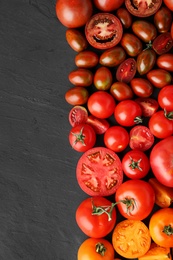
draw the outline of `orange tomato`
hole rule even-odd
[[[149,250],[151,242],[151,238],[148,227],[141,221],[139,220],[131,220],[127,219],[118,223],[115,227],[113,231],[112,238],[112,243],[115,250],[118,254],[126,258],[137,258],[142,256]]]
[[[172,259],[171,255],[170,248],[165,247],[161,247],[154,243],[152,243],[150,248],[148,252],[143,256],[138,258],[138,260],[163,260],[165,259],[170,260]]]

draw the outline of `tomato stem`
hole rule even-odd
[[[169,226],[164,226],[163,232],[167,235],[169,235],[167,236],[173,235],[173,227],[170,226],[172,225],[167,225]]]
[[[140,116],[136,116],[138,117],[135,117],[134,122],[137,124],[142,123],[143,120],[142,119]]]
[[[146,48],[142,50],[144,51],[148,49],[151,49],[152,47],[152,42],[150,40],[149,43],[146,44]]]
[[[131,163],[129,163],[129,167],[133,168],[131,169],[133,170],[137,168],[138,169],[141,171],[142,171],[142,169],[139,165],[139,163],[143,160],[140,158],[139,160],[135,161],[133,159],[130,155],[129,157],[131,161]]]
[[[167,113],[166,109],[164,109],[164,116],[169,120],[173,120],[173,111]]]
[[[81,142],[84,146],[86,146],[85,141],[84,143],[85,135],[83,135],[83,131],[84,127],[82,127],[80,131],[80,133],[75,133],[71,132],[76,138],[74,142],[72,148],[77,142]]]
[[[103,243],[98,242],[95,246],[96,250],[96,252],[100,254],[102,256],[104,256],[106,251],[106,248]]]
[[[125,200],[120,200],[119,203],[122,203],[126,205],[127,213],[129,216],[130,214],[135,208],[136,206],[137,208],[137,206],[136,202],[134,198],[129,198],[131,199],[128,198],[123,199]]]
[[[108,221],[111,221],[112,219],[112,213],[113,209],[116,204],[117,203],[113,203],[109,206],[95,206],[93,202],[93,199],[92,202],[92,215],[98,215],[96,216],[101,215],[104,213],[107,214],[108,218]]]

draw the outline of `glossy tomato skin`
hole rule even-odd
[[[84,50],[88,47],[88,43],[84,35],[77,29],[67,29],[66,34],[66,38],[67,42],[72,49],[77,52],[83,51]]]
[[[158,181],[164,185],[169,187],[173,187],[173,167],[172,163],[173,145],[173,136],[170,136],[158,142],[152,149],[150,155],[150,163],[152,171],[155,176],[158,180]]]
[[[151,82],[153,86],[158,88],[162,88],[167,85],[169,85],[172,81],[172,77],[171,73],[163,69],[161,69],[155,68],[157,69],[150,70],[146,75],[146,76],[150,82]]]
[[[110,70],[110,69],[105,66],[102,66],[98,68],[95,73],[94,76],[93,82],[95,87],[97,88],[95,89],[102,90],[108,90],[111,86],[113,79],[112,74]]]
[[[154,66],[156,62],[156,54],[154,50],[150,49],[145,49],[147,50],[143,50],[137,57],[137,70],[140,75],[143,75],[149,72]]]
[[[150,97],[153,92],[153,86],[147,79],[143,78],[133,78],[130,83],[132,89],[136,96],[141,97]]]
[[[75,28],[79,27],[84,26],[92,14],[93,10],[93,6],[91,0],[74,0],[76,1],[68,0],[57,0],[56,3],[56,14],[60,22],[65,26],[69,28]]]
[[[132,80],[135,75],[137,70],[136,67],[136,60],[133,58],[128,58],[122,62],[118,67],[116,71],[116,79],[121,82],[128,83]]]
[[[163,0],[164,4],[172,11],[173,11],[173,0]]]
[[[73,127],[82,123],[86,123],[86,122],[88,118],[88,113],[87,109],[83,106],[73,106],[70,111],[69,114],[69,122],[72,127]]]
[[[173,85],[168,85],[164,87],[159,91],[158,98],[158,102],[161,108],[166,110],[166,112],[172,112],[173,110]]]
[[[80,87],[77,86],[73,87],[66,91],[65,95],[65,99],[67,103],[71,104],[69,105],[75,105],[73,106],[80,105],[84,105],[87,101],[89,96],[89,92],[88,91],[85,87]]]
[[[157,58],[157,59],[156,63],[159,68],[164,69],[168,71],[169,71],[173,72],[173,54],[171,53],[166,53],[161,55]]]
[[[172,14],[169,8],[168,8],[164,6],[163,6],[155,13],[154,18],[154,23],[159,33],[164,33],[170,31],[172,19]]]
[[[129,29],[132,24],[132,16],[126,8],[122,7],[120,7],[116,12],[117,17],[119,18],[124,28]]]
[[[157,30],[155,26],[151,23],[148,21],[140,19],[137,20],[132,23],[132,30],[136,36],[142,40],[143,42],[148,43],[151,41],[152,41],[156,38],[157,34]]]
[[[96,7],[97,8],[102,11],[106,12],[110,12],[115,10],[119,8],[124,2],[124,0],[113,1],[111,0],[93,0],[94,4]]]
[[[159,55],[167,53],[170,51],[173,45],[173,40],[171,36],[171,33],[170,32],[166,32],[164,33],[163,33],[157,36],[154,40],[152,44],[152,47],[157,54]]]
[[[88,69],[91,68],[96,67],[99,61],[98,53],[97,55],[95,52],[89,50],[85,50],[80,52],[75,56],[75,63],[77,67],[82,68]]]
[[[134,94],[130,86],[126,83],[117,81],[118,82],[115,82],[111,85],[110,90],[111,95],[116,99],[114,100],[121,101],[128,99],[132,99]]]
[[[104,119],[100,119],[92,115],[89,115],[86,122],[87,122],[87,124],[91,125],[94,130],[96,133],[97,134],[104,134],[110,126],[110,122],[109,124],[108,120]]]
[[[104,51],[100,56],[99,63],[104,66],[110,67],[114,67],[118,65],[125,60],[126,56],[125,50],[120,46],[116,46],[112,48],[108,48],[110,49]]]
[[[151,98],[144,98],[140,97],[142,98],[136,98],[135,100],[141,107],[142,111],[142,115],[145,117],[150,117],[158,110],[159,106],[158,101],[156,99],[149,97]]]
[[[173,39],[173,23],[172,21],[171,28],[171,35]]]
[[[68,76],[69,80],[72,84],[76,86],[87,87],[91,85],[93,81],[93,74],[89,69],[79,68],[78,69],[71,71]]]
[[[129,56],[134,57],[138,55],[142,50],[142,43],[140,39],[138,37],[131,33],[124,33],[122,37],[121,42],[120,42],[122,47],[124,48],[126,52]]]

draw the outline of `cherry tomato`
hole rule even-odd
[[[152,44],[152,47],[157,54],[159,55],[164,54],[170,51],[173,45],[173,40],[171,36],[171,33],[170,32],[166,32],[164,33],[163,33],[157,36],[154,40]]]
[[[134,95],[132,90],[130,86],[123,82],[114,82],[111,86],[110,88],[110,92],[113,97],[118,101],[120,101],[128,99],[132,99],[133,95]]]
[[[157,143],[155,145],[152,149],[150,155],[150,163],[152,171],[154,175],[158,180],[160,183],[166,186],[171,187],[173,188],[173,166],[172,162],[173,148],[173,136],[172,136],[165,138]]]
[[[65,100],[71,105],[75,105],[73,106],[80,105],[84,105],[87,101],[89,96],[89,92],[88,91],[85,87],[80,87],[77,86],[73,87],[66,91],[65,96]]]
[[[141,257],[137,259],[140,260],[146,260],[161,259],[159,260],[166,259],[170,259],[170,260],[172,259],[171,254],[171,249],[167,247],[162,247],[153,242],[152,242],[150,247],[151,248],[147,251],[148,252]]]
[[[102,66],[100,67],[96,70],[96,71],[94,75],[94,81],[93,79],[94,86],[97,88],[95,89],[102,90],[108,90],[111,86],[113,79],[112,74],[109,68],[105,67],[106,66]]]
[[[128,151],[123,157],[122,160],[122,165],[123,171],[128,178],[133,179],[140,179],[145,177],[148,173],[150,169],[150,163],[148,158],[146,154],[143,152],[139,150],[134,150],[136,149]]]
[[[76,171],[76,175],[79,185],[83,191],[87,194],[91,196],[108,196],[114,194],[117,189],[123,180],[123,175],[121,162],[117,154],[113,151],[107,148],[103,147],[94,147],[83,154],[80,158],[77,164]]]
[[[85,34],[88,41],[90,45],[97,49],[107,49],[116,46],[120,41],[122,37],[123,32],[123,28],[121,23],[119,19],[114,15],[110,13],[97,13],[91,17],[87,23],[85,27]]]
[[[164,4],[172,11],[173,11],[173,0],[163,0]]]
[[[142,115],[145,117],[150,117],[158,110],[159,106],[159,105],[156,99],[150,98],[136,98],[135,100],[141,107],[142,111]]]
[[[69,80],[72,84],[76,86],[87,87],[91,85],[93,81],[93,74],[89,69],[79,68],[75,70],[70,72],[68,76]]]
[[[100,56],[99,63],[104,66],[110,67],[114,67],[118,65],[125,60],[126,56],[126,54],[123,48],[119,46],[114,46],[116,47],[109,48],[109,49],[104,51]]]
[[[106,12],[110,12],[115,10],[119,8],[124,2],[124,0],[118,0],[114,1],[110,0],[93,0],[94,4],[96,7],[97,8],[102,11]]]
[[[119,18],[124,28],[129,29],[132,24],[132,16],[126,8],[122,7],[120,7],[116,12],[117,17]]]
[[[141,116],[142,114],[142,110],[139,104],[137,103],[133,100],[124,100],[120,102],[119,102],[115,108],[114,113],[114,115],[116,122],[122,126],[132,126],[138,123],[142,122]]]
[[[67,42],[72,49],[77,52],[83,51],[84,50],[88,47],[88,43],[85,37],[82,33],[82,32],[76,29],[67,29],[66,34],[66,38]]]
[[[116,104],[114,98],[108,93],[104,91],[99,91],[92,93],[88,99],[87,105],[88,107],[89,112],[93,115],[98,118],[104,119],[110,117],[114,112],[114,111]]]
[[[98,238],[87,238],[80,246],[78,250],[77,256],[77,260],[113,260],[114,254],[114,250],[113,245],[107,240],[102,238],[96,239]]]
[[[128,146],[129,140],[129,135],[127,131],[124,127],[118,126],[112,126],[105,132],[104,137],[104,143],[106,147],[112,150],[117,153],[123,151]]]
[[[166,110],[168,112],[172,112],[173,110],[173,85],[168,85],[164,87],[159,91],[158,98],[158,102],[161,108]]]
[[[151,217],[149,223],[149,229],[152,240],[158,245],[164,247],[169,247],[167,248],[173,247],[173,208],[164,208],[156,211]]]
[[[142,43],[140,39],[138,37],[131,33],[124,33],[122,37],[121,42],[120,42],[122,47],[124,48],[126,52],[129,56],[134,57],[138,55],[142,50]]]
[[[134,126],[130,131],[130,138],[129,145],[131,149],[137,149],[141,151],[146,151],[151,148],[154,143],[154,137],[149,128],[143,125],[139,125],[141,126]]]
[[[69,122],[71,125],[73,127],[80,124],[85,123],[86,123],[86,122],[88,118],[88,112],[85,107],[81,106],[76,106],[72,107],[69,113]]]
[[[80,52],[75,56],[75,63],[77,67],[82,68],[89,69],[87,68],[92,68],[96,66],[98,64],[99,60],[98,54],[97,54],[94,52],[89,50],[85,50]]]
[[[162,69],[166,69],[165,70],[173,72],[173,54],[171,53],[166,53],[161,55],[157,58],[156,62],[157,66]]]
[[[69,137],[69,142],[73,149],[79,152],[84,152],[91,148],[95,145],[96,139],[96,134],[94,130],[90,125],[86,124],[80,124],[75,126],[70,130]]]
[[[157,34],[157,30],[155,26],[150,22],[146,20],[143,20],[139,19],[135,21],[132,24],[132,30],[134,34],[144,42],[147,43],[154,40],[156,38]]]
[[[172,75],[167,71],[163,69],[157,69],[159,68],[151,70],[146,74],[146,76],[150,82],[151,82],[153,86],[158,88],[162,88],[167,85],[169,85],[172,81]]]
[[[143,50],[137,57],[137,70],[140,75],[143,75],[147,73],[154,67],[156,60],[156,54],[154,50],[150,49],[145,49],[147,50]]]
[[[171,28],[171,35],[173,39],[173,23],[172,21]]]
[[[147,79],[143,78],[133,78],[130,83],[132,89],[136,96],[141,97],[147,97],[151,96],[151,95],[153,92],[153,86]]]
[[[118,66],[118,68],[116,72],[116,79],[121,82],[128,83],[130,82],[135,75],[136,73],[136,62],[134,58],[129,58],[125,60]]]
[[[91,0],[77,0],[73,1],[69,0],[57,0],[56,3],[56,13],[57,17],[61,23],[65,26],[69,28],[75,28],[79,27],[84,26],[92,14],[93,10],[93,6]]]
[[[171,11],[167,7],[163,6],[155,13],[154,18],[154,23],[159,33],[164,33],[170,31],[172,19],[172,15]]]
[[[106,131],[110,126],[109,122],[105,119],[101,119],[94,117],[96,116],[90,115],[89,115],[86,122],[87,122],[87,124],[91,125],[95,131],[97,135],[98,134],[104,134]]]

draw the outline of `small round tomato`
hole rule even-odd
[[[135,75],[136,73],[136,60],[133,58],[129,58],[125,60],[119,65],[119,66],[116,72],[116,79],[121,82],[128,83],[130,82]]]
[[[109,68],[105,67],[106,66],[102,66],[98,68],[95,73],[94,76],[93,82],[95,87],[97,88],[95,89],[102,90],[108,90],[111,86],[113,80],[112,73]]]
[[[145,151],[151,148],[154,143],[154,137],[149,128],[143,125],[139,126],[134,126],[130,131],[130,138],[129,145],[131,149],[137,149],[141,151]]]
[[[85,37],[82,33],[82,32],[76,29],[67,29],[66,34],[66,38],[67,42],[72,49],[77,52],[83,51],[84,50],[88,47],[88,43]]]
[[[135,100],[141,107],[142,111],[142,115],[145,117],[150,117],[158,110],[159,106],[159,105],[156,99],[150,98],[144,98],[140,97],[142,98],[136,98]]]
[[[156,60],[156,54],[154,50],[150,49],[145,49],[147,50],[143,50],[137,57],[137,70],[140,75],[143,75],[147,73],[154,67]]]
[[[113,246],[108,240],[101,238],[88,238],[81,244],[78,250],[77,256],[77,260],[113,260],[114,254],[114,250]]]
[[[129,29],[132,24],[132,16],[126,8],[122,7],[120,7],[116,12],[117,17],[119,18],[124,28]]]
[[[124,127],[118,126],[112,126],[105,132],[104,137],[104,143],[106,147],[112,150],[117,153],[123,151],[128,146],[129,140],[129,135],[127,131]]]
[[[151,95],[153,92],[153,86],[147,79],[143,78],[133,78],[130,83],[132,89],[136,96],[141,97],[147,97],[151,96]]]
[[[138,123],[142,122],[141,116],[142,114],[142,110],[139,104],[137,103],[133,100],[124,100],[120,102],[119,102],[115,108],[114,113],[114,115],[116,122],[122,126],[132,126]]]
[[[173,110],[173,85],[168,85],[164,87],[159,91],[158,98],[158,102],[161,108],[166,110],[168,112],[172,112]]]
[[[172,11],[173,11],[173,0],[163,0],[164,4]]]
[[[99,60],[98,54],[97,54],[94,52],[89,50],[85,50],[80,52],[75,56],[75,63],[77,67],[82,68],[86,68],[86,69],[95,67],[98,64]]]
[[[113,1],[111,0],[93,0],[94,4],[96,7],[97,8],[102,11],[106,12],[110,12],[115,10],[119,8],[124,2],[124,0]]]
[[[88,91],[85,87],[80,87],[77,86],[73,87],[66,91],[65,96],[65,100],[71,105],[75,105],[73,106],[80,105],[84,105],[87,101],[89,96],[89,92]]]
[[[173,247],[173,208],[164,208],[156,211],[151,217],[149,223],[149,229],[152,240],[158,245],[163,247],[167,247],[169,248]]]
[[[139,19],[135,21],[132,24],[132,30],[134,34],[144,42],[147,43],[154,40],[156,38],[157,34],[157,30],[155,26],[150,22],[146,20],[143,20]]]
[[[80,124],[75,126],[70,130],[69,137],[69,142],[73,149],[79,152],[84,152],[91,148],[95,145],[96,139],[96,134],[94,130],[90,125],[86,124]]]
[[[78,69],[71,71],[68,76],[69,80],[72,84],[76,86],[87,87],[91,85],[93,81],[93,74],[89,69],[79,68]]]
[[[88,101],[87,106],[90,113],[98,118],[104,119],[110,117],[114,112],[114,110],[116,105],[115,100],[112,96],[112,95],[104,91],[99,91],[92,93],[88,99]]]
[[[166,33],[162,33],[155,38],[152,44],[152,47],[155,52],[159,55],[164,54],[170,51],[173,45],[173,40],[171,36],[171,33],[169,32],[164,32]]]
[[[117,154],[113,151],[107,148],[103,147],[94,147],[83,154],[80,158],[77,164],[76,171],[76,175],[79,185],[83,191],[87,194],[91,196],[109,196],[115,193],[117,189],[121,184],[123,180],[123,176],[122,167],[120,159]]]
[[[95,131],[97,135],[98,134],[104,134],[110,126],[109,122],[105,119],[101,119],[94,117],[96,116],[90,115],[89,115],[86,122],[87,122],[87,124],[91,125]]]
[[[161,55],[157,58],[156,62],[157,66],[162,69],[166,69],[165,70],[173,72],[173,54],[171,53],[166,53]]]
[[[131,33],[124,33],[122,37],[121,42],[120,42],[122,47],[124,48],[126,52],[129,56],[134,57],[138,55],[142,50],[142,43],[138,37]]]
[[[111,85],[110,90],[110,92],[113,97],[118,101],[122,101],[128,99],[132,99],[132,98],[134,94],[130,86],[123,82],[115,82]]]
[[[159,68],[151,70],[146,74],[146,76],[150,82],[151,82],[153,86],[158,88],[162,88],[167,85],[169,85],[172,81],[172,75],[167,71],[163,69],[157,69]]]
[[[76,106],[72,107],[69,113],[69,122],[71,125],[73,127],[80,124],[85,123],[86,123],[86,122],[88,118],[88,112],[85,107],[81,106]]]
[[[128,178],[133,179],[140,179],[145,177],[148,173],[150,169],[150,163],[148,158],[146,154],[143,152],[139,150],[134,150],[136,149],[128,151],[123,157],[122,160],[122,165],[123,171]]]
[[[114,67],[118,65],[125,60],[126,56],[125,50],[121,47],[120,46],[116,46],[114,47],[113,47],[109,49],[104,51],[100,56],[99,63],[104,66],[110,67]]]
[[[159,33],[164,33],[170,31],[172,19],[172,14],[171,10],[164,6],[163,6],[155,13],[154,18],[154,23]]]
[[[123,28],[121,23],[119,19],[114,15],[110,13],[97,13],[90,18],[85,27],[85,34],[88,41],[90,45],[97,49],[107,49],[116,46],[120,41],[122,37],[123,32]]]

